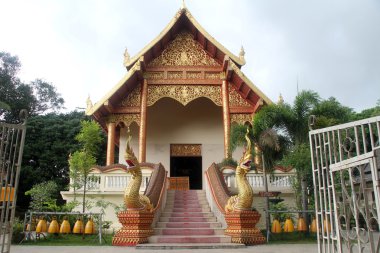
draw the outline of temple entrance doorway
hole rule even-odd
[[[188,177],[189,181],[189,189],[202,189],[202,167],[201,144],[171,144],[170,170],[170,177]]]

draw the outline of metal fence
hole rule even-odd
[[[21,114],[23,122],[22,124],[9,124],[0,122],[0,180],[1,184],[0,207],[0,247],[1,253],[8,253],[10,250],[12,236],[13,224],[15,214],[16,202],[16,195],[18,184],[22,158],[26,129],[26,111]]]
[[[318,252],[328,253],[343,252],[379,252],[379,185],[379,180],[378,176],[380,163],[380,116],[358,121],[327,128],[310,131],[309,135],[310,141],[313,173],[317,227],[318,247]]]

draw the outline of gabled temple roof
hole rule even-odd
[[[217,62],[219,66],[213,67],[215,71],[220,71],[226,73],[228,81],[240,96],[252,106],[251,113],[259,110],[263,105],[272,103],[273,102],[247,78],[240,69],[245,63],[244,54],[241,54],[238,58],[225,48],[203,29],[199,24],[192,16],[187,8],[184,7],[179,10],[175,16],[162,32],[149,44],[140,51],[137,55],[130,59],[126,55],[125,65],[128,71],[122,79],[98,102],[93,105],[89,100],[88,103],[86,114],[91,115],[106,129],[104,118],[113,113],[123,113],[123,111],[114,107],[119,104],[121,100],[128,96],[143,79],[144,72],[149,69],[149,64],[163,53],[170,43],[174,41],[179,34],[183,31],[189,32],[198,46]]]
[[[125,67],[129,70],[140,57],[144,56],[145,61],[149,63],[151,59],[156,57],[166,46],[183,27],[184,26],[191,32],[193,36],[203,47],[210,55],[214,55],[219,61],[221,64],[225,56],[228,56],[239,68],[245,64],[244,55],[236,56],[233,54],[215,39],[197,22],[190,12],[186,7],[182,7],[176,14],[170,22],[163,30],[160,34],[147,45],[136,55],[125,62]]]

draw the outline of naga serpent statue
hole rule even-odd
[[[252,160],[251,147],[251,142],[248,136],[249,132],[248,128],[245,137],[247,141],[247,146],[242,158],[240,160],[235,172],[235,176],[237,184],[238,191],[238,195],[231,196],[228,201],[225,207],[225,212],[228,213],[236,211],[251,210],[253,199],[253,191],[247,179],[246,174],[249,172]]]
[[[125,157],[126,165],[128,168],[128,173],[132,174],[132,178],[128,185],[127,185],[126,189],[124,193],[124,201],[126,209],[128,210],[145,211],[152,212],[153,208],[149,198],[147,196],[139,194],[140,188],[142,181],[142,173],[140,165],[130,145],[131,136],[128,129],[128,134],[126,146],[126,150]]]

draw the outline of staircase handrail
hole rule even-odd
[[[221,171],[215,163],[213,163],[206,171],[206,175],[207,181],[209,188],[211,191],[214,202],[216,203],[219,210],[223,215],[225,214],[225,210],[224,208],[227,203],[228,199],[230,196],[230,194]]]

